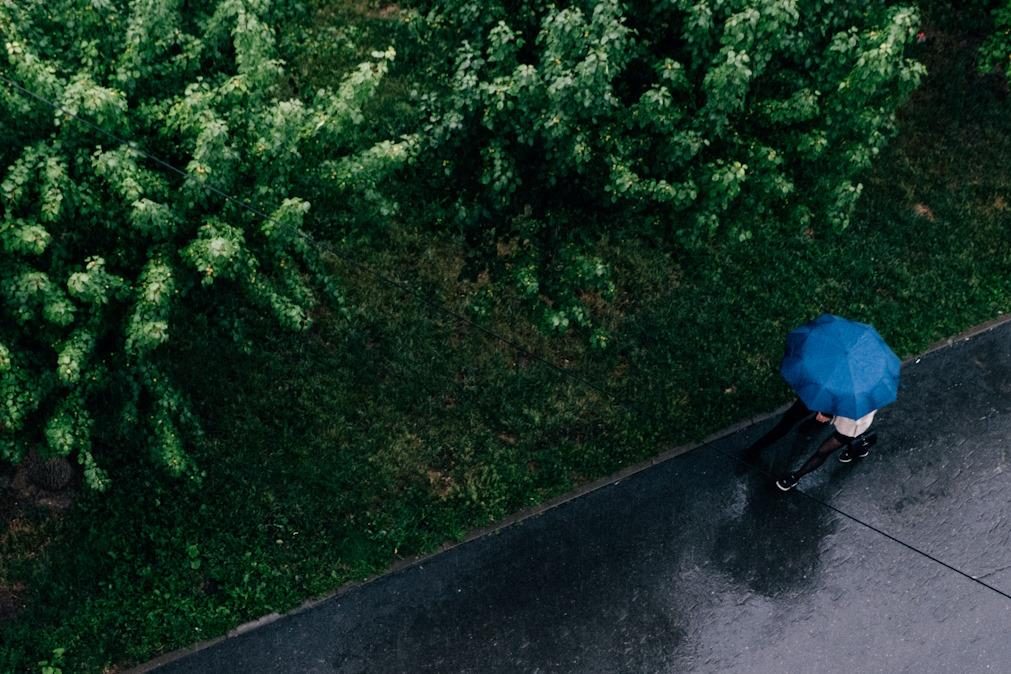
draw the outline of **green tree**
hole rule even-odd
[[[541,307],[545,325],[561,329],[590,323],[580,292],[610,292],[607,263],[591,255],[592,245],[604,237],[639,237],[679,251],[724,240],[744,241],[760,232],[799,233],[809,228],[845,229],[862,188],[858,180],[895,128],[894,112],[919,82],[924,68],[903,53],[919,28],[916,10],[875,1],[777,0],[573,0],[558,3],[535,0],[435,0],[426,4],[429,21],[446,40],[460,40],[452,71],[445,74],[440,92],[429,97],[432,121],[424,135],[446,182],[458,196],[448,214],[472,244],[472,272],[488,269],[510,278],[533,305]]]
[[[109,479],[94,458],[94,444],[114,437],[147,444],[157,462],[178,475],[192,467],[184,447],[199,436],[199,424],[165,366],[165,346],[174,334],[198,329],[193,316],[203,309],[234,334],[238,347],[249,348],[242,335],[242,313],[255,306],[271,312],[286,329],[305,329],[321,294],[340,297],[307,233],[308,194],[321,185],[355,205],[335,218],[350,223],[365,206],[390,207],[375,188],[379,179],[405,160],[409,142],[362,147],[354,132],[363,119],[363,109],[394,56],[390,49],[348,73],[336,91],[299,92],[279,54],[272,26],[290,16],[290,7],[265,0],[224,0],[207,4],[178,0],[55,0],[45,3],[0,1],[0,72],[6,80],[0,86],[0,246],[0,458],[17,462],[34,446],[46,455],[77,455],[90,486],[103,489]],[[271,215],[263,220],[222,193],[246,199]],[[130,142],[115,141],[67,115],[78,116]],[[142,149],[183,168],[183,176],[144,155]],[[59,111],[42,104],[26,90],[57,103]]]
[[[991,9],[994,22],[994,31],[980,48],[980,71],[987,72],[997,70],[1003,73],[1011,80],[1011,1],[1007,1]]]

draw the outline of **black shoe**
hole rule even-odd
[[[864,458],[869,455],[869,448],[875,444],[877,440],[877,434],[874,433],[863,436],[861,436],[853,440],[847,448],[840,454],[839,459],[840,463],[847,463],[851,462],[855,459]]]
[[[776,480],[775,484],[778,489],[785,492],[794,488],[799,483],[799,477],[794,473],[789,473]]]

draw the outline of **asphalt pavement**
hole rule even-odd
[[[1005,323],[904,364],[898,402],[879,413],[873,426],[880,438],[869,457],[844,466],[833,458],[790,493],[779,493],[759,470],[740,475],[729,457],[769,428],[775,419],[753,425],[480,538],[237,635],[150,663],[140,670],[162,673],[429,673],[918,672],[1011,672],[1011,464],[1011,323]],[[799,464],[820,441],[792,434],[766,452],[766,470],[776,473]]]

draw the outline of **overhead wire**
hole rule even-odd
[[[326,246],[326,250],[371,277],[413,295],[426,305],[457,320],[461,323],[500,342],[529,358],[558,371],[573,380],[596,391],[634,414],[653,419],[654,414],[644,410],[639,404],[619,397],[602,385],[554,362],[519,343],[516,339],[505,336],[432,299],[406,283],[374,269],[350,256]],[[189,177],[188,173],[140,147],[136,143],[107,130],[85,118],[62,108],[59,103],[44,97],[0,73],[0,80],[16,90],[58,112],[64,116],[124,145],[140,155],[170,171],[185,178]],[[1011,595],[979,578],[970,574],[903,540],[799,488],[794,488],[796,492],[814,503],[822,506],[989,590],[1010,600]],[[272,217],[247,201],[238,198],[205,181],[198,186],[230,202],[268,222]],[[771,479],[773,475],[760,466],[749,463],[739,456],[715,447],[715,451],[734,462],[741,463]],[[319,243],[312,241],[313,245],[323,248]]]

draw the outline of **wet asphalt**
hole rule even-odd
[[[834,459],[802,480],[798,491],[780,494],[758,470],[739,475],[729,457],[771,426],[772,418],[489,535],[260,627],[174,659],[154,670],[162,674],[221,672],[409,673],[938,672],[1011,672],[1011,597],[1011,555],[1011,322],[904,365],[898,402],[879,413],[874,425],[880,440],[867,458],[845,466]],[[799,464],[821,439],[791,434],[765,454],[766,468],[775,473]]]

